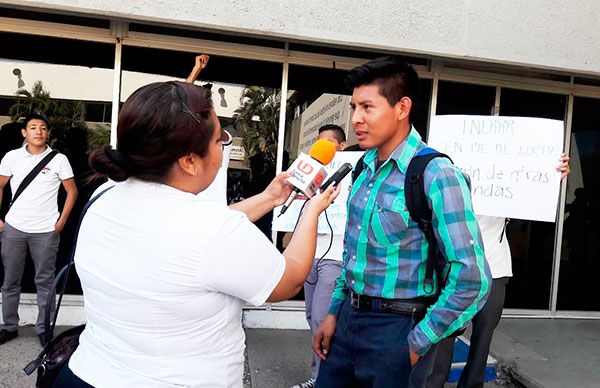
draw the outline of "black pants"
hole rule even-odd
[[[94,388],[93,386],[87,383],[74,374],[68,366],[67,364],[65,367],[63,367],[57,379],[54,384],[54,388]]]
[[[505,298],[505,290],[510,278],[504,277],[493,280],[488,299],[482,310],[477,313],[472,321],[472,332],[468,357],[466,365],[463,370],[457,388],[466,388],[483,387],[485,371],[493,333],[500,320]],[[447,382],[450,372],[454,349],[455,337],[442,340],[438,345],[435,363],[427,382],[427,388],[441,388]]]

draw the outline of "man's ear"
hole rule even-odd
[[[23,137],[25,138],[26,136],[26,130],[24,127],[21,131]]]
[[[396,111],[397,120],[399,121],[408,120],[412,107],[412,100],[408,97],[404,96],[398,101],[394,107]]]

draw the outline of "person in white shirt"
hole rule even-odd
[[[18,312],[22,279],[26,258],[29,252],[35,267],[35,282],[37,294],[38,313],[35,329],[41,345],[45,346],[44,319],[46,308],[53,310],[54,306],[46,306],[49,292],[55,276],[55,264],[59,243],[59,235],[64,227],[77,198],[77,189],[73,176],[73,171],[66,156],[60,153],[55,155],[35,177],[16,199],[15,194],[23,179],[53,150],[47,145],[50,132],[45,116],[34,114],[25,119],[25,128],[21,131],[25,141],[23,147],[7,153],[0,163],[0,203],[2,199],[4,187],[9,181],[14,201],[7,214],[5,221],[0,220],[0,230],[2,242],[1,254],[4,267],[4,279],[2,287],[2,314],[4,326],[0,332],[0,345],[18,336],[19,317]],[[67,193],[62,212],[59,213],[57,199],[61,183]]]
[[[231,134],[228,131],[224,130],[222,131],[227,135],[227,139],[223,139],[223,159],[222,164],[213,183],[206,189],[197,195],[199,195],[208,200],[209,199],[227,204],[227,173],[232,145],[233,139]],[[194,66],[185,81],[190,84],[194,84],[201,71],[208,65],[209,55],[206,54],[196,55]]]
[[[241,322],[242,308],[245,303],[259,305],[267,301],[280,301],[291,297],[299,291],[310,270],[314,256],[318,215],[338,196],[339,188],[329,189],[311,199],[286,250],[281,254],[251,222],[285,201],[292,189],[285,181],[290,173],[282,173],[260,194],[228,207],[197,195],[213,182],[222,162],[222,143],[225,137],[213,108],[209,90],[181,82],[162,82],[144,86],[130,96],[120,111],[117,133],[118,151],[109,147],[94,152],[89,159],[92,169],[120,183],[102,193],[89,209],[82,222],[76,249],[75,264],[82,285],[87,325],[80,338],[80,344],[56,382],[59,387],[242,387],[244,356],[244,333]]]
[[[506,235],[506,227],[508,220],[503,217],[476,215],[480,227],[486,259],[490,267],[493,279],[488,300],[482,309],[475,316],[472,321],[472,332],[467,361],[459,380],[457,388],[472,388],[484,386],[485,369],[494,331],[500,320],[504,304],[506,287],[512,274],[512,267],[510,247]],[[432,372],[427,381],[427,388],[442,388],[447,381],[450,373],[454,350],[455,338],[450,337],[441,341],[438,347],[434,366]],[[570,172],[568,155],[563,154],[559,165],[556,169],[561,175],[561,179],[565,178]]]
[[[318,234],[316,256],[310,273],[304,284],[304,289],[306,317],[313,336],[319,327],[328,311],[335,283],[341,272],[343,257],[343,235]],[[318,139],[328,140],[334,144],[336,152],[346,149],[346,136],[344,131],[340,126],[333,124],[327,124],[318,129]],[[313,388],[317,377],[320,361],[319,357],[313,353],[311,363],[312,378],[298,385],[294,385],[293,388]]]

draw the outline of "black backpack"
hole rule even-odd
[[[432,211],[428,204],[424,186],[424,173],[427,166],[431,160],[437,157],[445,157],[451,161],[450,157],[431,148],[427,147],[417,152],[411,160],[407,169],[405,184],[405,196],[407,208],[411,217],[418,225],[428,242],[428,253],[424,283],[424,291],[428,294],[435,292],[438,297],[445,284],[446,278],[445,269],[447,261],[439,249],[431,223],[432,219]],[[355,168],[352,173],[353,183],[364,169],[364,154],[357,163]],[[437,282],[437,288],[434,284],[434,273],[435,271]]]

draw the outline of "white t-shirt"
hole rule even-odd
[[[505,231],[503,232],[506,218],[489,216],[477,215],[476,217],[481,231],[483,242],[485,255],[491,270],[492,276],[495,279],[503,277],[512,277],[512,265],[510,248]],[[502,241],[499,240],[502,235]]]
[[[6,222],[20,231],[28,233],[47,233],[55,230],[55,224],[59,217],[57,198],[61,181],[72,178],[74,174],[68,160],[65,155],[58,153],[35,178],[16,200],[6,216]],[[7,153],[0,163],[0,175],[10,176],[10,183],[13,196],[20,184],[29,173],[52,149],[48,147],[43,153],[36,155],[30,154],[25,146]]]
[[[332,244],[330,249],[324,259],[339,261],[343,261],[343,254],[344,248],[343,244],[344,240],[344,236],[334,234]],[[316,249],[315,258],[318,259],[326,252],[330,242],[331,238],[331,234],[318,234],[317,237]]]
[[[70,361],[69,366],[75,374],[91,385],[99,387],[242,387],[245,339],[241,321],[242,307],[247,302],[256,305],[264,303],[283,275],[286,261],[268,239],[241,213],[162,184],[145,182],[130,178],[104,193],[90,208],[83,221],[76,250],[75,263],[82,285],[87,326],[80,339],[80,344]]]

